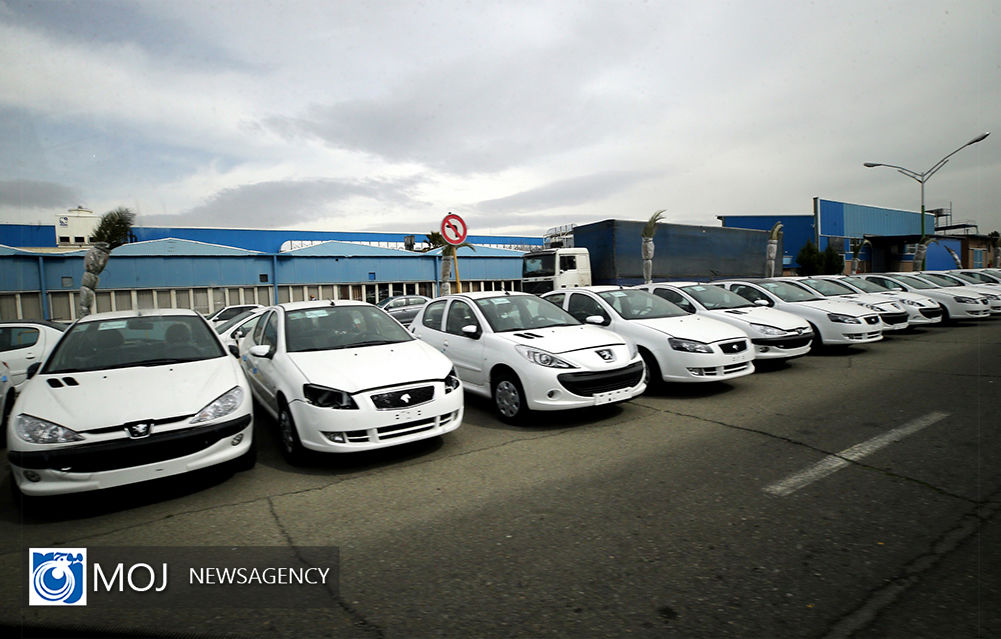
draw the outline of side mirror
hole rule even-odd
[[[271,358],[273,355],[273,350],[271,346],[262,344],[252,346],[249,350],[249,354],[255,357],[264,358]]]
[[[762,299],[758,299],[753,302],[754,304],[758,306],[762,306],[766,307],[772,305],[766,300]]]
[[[26,373],[29,380],[36,375],[41,366],[41,362],[35,362],[28,366]]]
[[[234,344],[230,344],[229,346],[228,344],[228,349],[231,355],[239,360],[240,356],[238,347]]]
[[[461,328],[462,333],[467,337],[474,339],[478,339],[480,335],[480,327],[476,325],[466,325]]]
[[[609,322],[603,317],[599,315],[592,315],[585,318],[585,323],[597,325],[605,325]]]

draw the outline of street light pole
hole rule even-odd
[[[882,163],[865,162],[863,166],[867,168],[879,167],[882,166],[896,169],[902,174],[916,181],[920,184],[921,203],[921,242],[925,237],[925,183],[939,170],[947,163],[948,159],[963,149],[981,141],[988,137],[990,133],[986,132],[969,141],[933,164],[931,168],[921,173],[900,166]]]

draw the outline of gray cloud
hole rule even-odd
[[[203,204],[176,215],[144,215],[140,223],[151,225],[229,226],[251,228],[260,228],[292,225],[330,217],[329,207],[354,197],[365,197],[396,206],[414,202],[406,192],[414,183],[409,179],[392,181],[386,180],[351,181],[328,179],[305,180],[264,182],[227,189],[215,194]]]
[[[486,214],[516,213],[583,204],[608,198],[642,181],[657,177],[658,173],[634,171],[608,171],[556,181],[537,188],[526,190],[506,197],[482,201],[475,205],[475,209]]]
[[[0,182],[0,206],[6,206],[30,208],[71,208],[76,205],[79,197],[77,190],[67,186],[51,182],[28,180],[7,180]]]

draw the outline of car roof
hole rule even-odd
[[[469,292],[457,293],[439,297],[434,299],[452,299],[460,297],[464,297],[472,300],[493,298],[494,297],[519,296],[524,296],[535,297],[532,294],[518,291],[480,291],[476,292]]]
[[[91,314],[77,320],[77,323],[85,323],[93,321],[100,321],[118,319],[125,319],[137,317],[180,316],[186,316],[203,317],[198,313],[191,309],[177,308],[169,309],[141,309],[122,311],[117,311],[103,312]]]
[[[69,324],[62,324],[46,320],[23,319],[25,320],[8,320],[0,321],[0,327],[17,326],[43,326],[61,331],[65,331]]]
[[[277,305],[277,307],[287,311],[345,306],[372,306],[370,303],[359,300],[311,300],[309,301],[288,302]]]

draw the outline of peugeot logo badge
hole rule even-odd
[[[409,404],[411,397],[409,393],[406,393],[400,397],[401,401],[405,404]]]
[[[152,425],[148,423],[140,423],[127,426],[126,429],[130,438],[137,439],[146,437],[150,435],[152,430]]]
[[[609,349],[600,349],[595,352],[605,361],[610,362],[615,359],[614,353]]]

